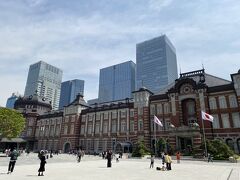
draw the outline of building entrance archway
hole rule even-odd
[[[64,153],[68,153],[70,150],[71,145],[70,144],[68,141],[66,144],[65,142],[64,149]]]

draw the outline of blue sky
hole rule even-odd
[[[183,72],[200,69],[203,63],[207,73],[230,80],[230,74],[237,72],[240,67],[240,0],[234,0],[115,0],[0,0],[0,93],[0,105],[4,107],[8,97],[14,92],[24,93],[29,65],[41,60],[63,69],[63,81],[77,78],[85,80],[85,100],[97,97],[98,89],[99,69],[108,66],[130,60],[135,60],[136,43],[164,34],[168,36],[176,48],[178,64]]]

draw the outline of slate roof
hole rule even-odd
[[[231,84],[231,81],[220,78],[206,73],[204,74],[205,76],[205,83],[207,86],[211,88],[211,87],[220,86],[225,85],[223,86]],[[171,83],[162,89],[157,93],[155,95],[161,94],[165,94],[168,90],[175,86],[176,82],[173,82]],[[197,82],[198,82],[200,77],[198,76],[195,76],[191,77],[187,77],[192,79]],[[180,78],[177,80],[181,80]]]

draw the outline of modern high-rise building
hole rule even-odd
[[[62,109],[64,105],[65,106],[69,104],[75,99],[78,94],[84,95],[84,80],[75,79],[73,80],[66,81],[61,83],[61,91],[60,98],[59,109]]]
[[[12,96],[7,99],[6,108],[9,108],[14,109],[14,106],[15,102],[19,97],[20,96],[19,93],[12,93]]]
[[[54,110],[58,109],[59,105],[60,94],[62,78],[62,70],[45,62],[41,61],[31,65],[30,66],[28,74],[27,82],[26,84],[24,96],[30,96],[36,93],[40,96],[47,98],[51,103],[53,110]]]
[[[132,93],[135,89],[135,74],[136,64],[132,61],[129,61],[122,63],[108,67],[101,69],[100,70],[99,91],[98,99],[99,103],[104,102],[113,101],[132,97]]]
[[[163,88],[169,84],[173,82],[178,78],[177,65],[176,52],[175,48],[166,35],[162,35],[162,36],[151,39],[143,42],[136,45],[136,73],[136,90],[143,86],[155,93],[159,92]]]

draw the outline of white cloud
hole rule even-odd
[[[174,0],[150,0],[149,5],[150,8],[154,10],[160,11],[164,8],[170,5],[173,1]]]
[[[240,7],[240,2],[233,0],[196,1],[150,0],[152,1],[121,2],[121,9],[117,9],[116,2],[110,3],[106,6],[104,1],[91,3],[91,1],[77,2],[72,7],[70,2],[65,5],[66,1],[62,1],[26,0],[24,4],[18,1],[8,2],[0,1],[0,38],[0,82],[6,86],[0,88],[1,93],[0,105],[5,105],[6,99],[10,96],[12,92],[18,91],[23,93],[27,77],[27,72],[29,65],[38,61],[42,60],[61,68],[64,72],[63,80],[67,80],[71,78],[85,79],[85,94],[87,99],[97,97],[99,69],[108,66],[125,61],[130,60],[135,61],[135,44],[162,34],[167,34],[177,49],[178,64],[181,64],[182,71],[190,71],[201,68],[202,60],[208,73],[220,76],[224,78],[229,78],[229,74],[234,72],[240,67],[239,58],[240,38],[237,31],[240,27],[240,14],[238,10]],[[17,80],[17,83],[11,84],[7,83]],[[50,7],[49,3],[53,3]]]

